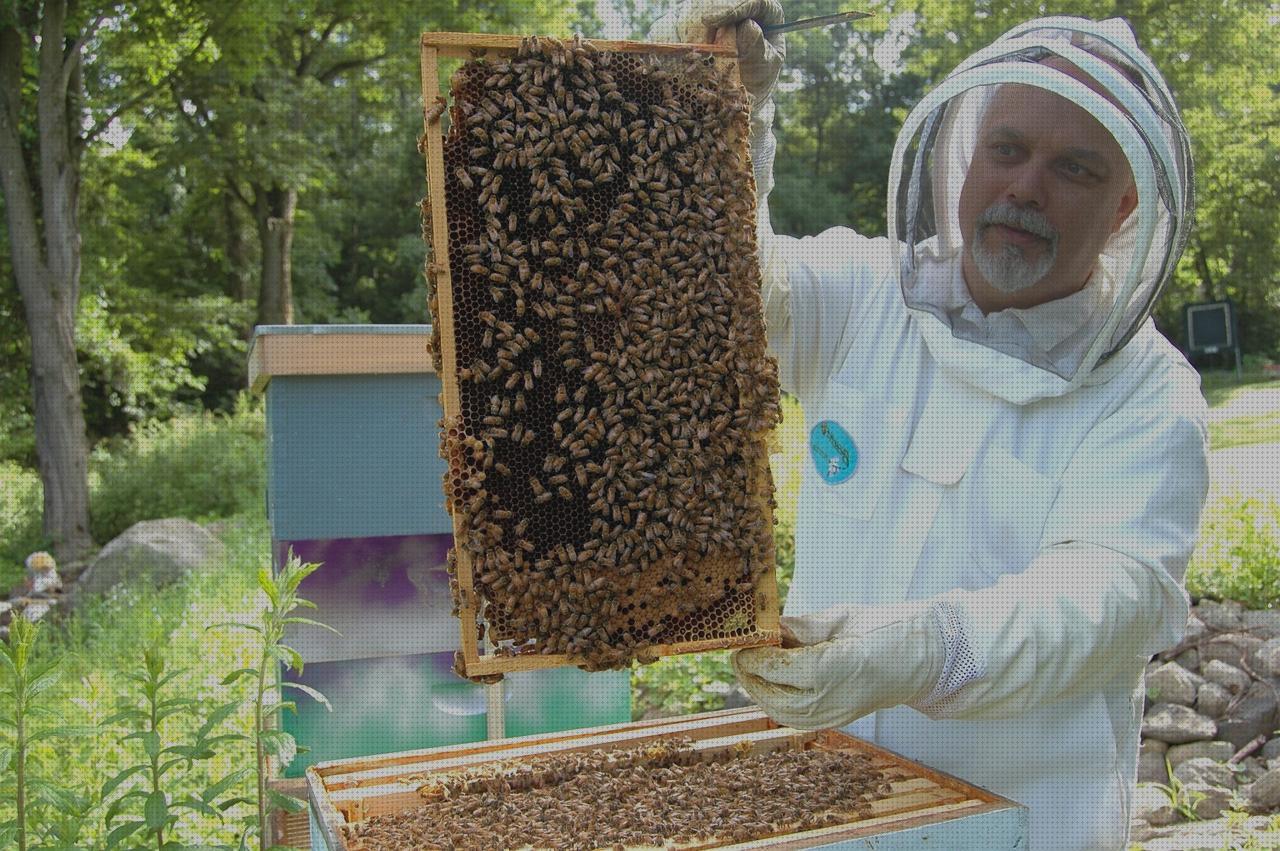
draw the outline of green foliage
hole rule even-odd
[[[30,776],[60,779],[68,794],[59,796],[57,808],[33,800],[27,824],[36,848],[107,848],[109,832],[125,820],[146,819],[145,798],[134,796],[108,827],[107,814],[119,796],[147,780],[146,772],[128,776],[102,798],[104,785],[140,761],[148,746],[143,737],[121,739],[104,733],[103,725],[122,707],[146,707],[138,661],[144,647],[164,647],[159,703],[172,699],[210,709],[224,706],[235,697],[219,681],[227,671],[250,662],[259,651],[244,631],[205,631],[205,625],[231,617],[251,622],[267,602],[253,583],[254,568],[269,558],[269,537],[260,509],[249,516],[224,520],[228,556],[224,570],[195,572],[161,591],[145,586],[125,587],[110,595],[85,602],[76,615],[45,629],[32,655],[41,665],[57,660],[58,677],[40,699],[79,736],[33,742],[28,758]],[[183,813],[176,829],[196,841],[192,848],[233,849],[247,825],[256,824],[256,816],[232,808],[216,816],[195,805],[178,806],[188,799],[200,800],[219,780],[235,775],[212,799],[216,804],[238,799],[253,807],[255,795],[250,773],[252,720],[250,700],[235,700],[233,710],[219,709],[220,720],[200,734],[211,718],[208,710],[174,712],[161,720],[161,746],[192,747],[202,740],[207,749],[196,747],[188,754],[170,753],[165,759],[183,759],[183,764],[165,774],[163,788],[169,811]],[[13,819],[12,795],[0,790],[0,822]],[[0,687],[0,716],[12,716],[12,700]],[[135,834],[121,845],[136,849],[143,838]],[[0,751],[9,746],[0,721]],[[159,798],[153,798],[152,813],[159,813]]]
[[[266,566],[257,571],[258,587],[267,599],[267,605],[260,615],[258,623],[228,622],[214,626],[249,632],[257,637],[258,649],[256,664],[236,669],[221,680],[225,686],[244,678],[256,684],[253,699],[258,819],[255,826],[261,851],[267,851],[270,840],[266,828],[268,811],[279,808],[287,812],[298,812],[306,806],[304,802],[267,787],[268,760],[274,760],[283,770],[299,752],[305,752],[290,734],[280,729],[273,722],[283,710],[296,711],[296,703],[285,696],[285,688],[299,692],[331,709],[327,699],[316,690],[304,684],[283,680],[280,667],[302,674],[304,663],[301,654],[283,643],[287,628],[294,625],[318,627],[337,633],[333,628],[312,619],[294,614],[299,608],[315,608],[314,604],[298,595],[299,584],[321,565],[315,563],[302,563],[291,551],[285,565],[276,573]]]
[[[61,716],[49,694],[56,684],[59,675],[56,658],[43,658],[36,653],[38,626],[19,615],[11,621],[7,642],[0,644],[0,696],[7,711],[0,713],[0,798],[14,801],[14,818],[0,822],[0,847],[14,843],[18,849],[54,847],[51,842],[78,841],[84,818],[92,804],[88,797],[45,776],[34,775],[30,759],[32,745],[61,737],[76,735],[82,731],[63,726],[52,726],[40,722],[59,722]]]
[[[134,428],[128,439],[95,451],[92,464],[92,529],[95,540],[106,542],[138,520],[175,516],[200,521],[260,510],[264,503],[263,458],[264,422],[262,409],[245,396],[235,414],[227,416],[206,413],[182,415],[165,422],[151,422]]]
[[[1199,821],[1200,817],[1195,811],[1195,806],[1205,797],[1204,793],[1189,789],[1176,777],[1167,757],[1165,762],[1170,784],[1153,783],[1152,785],[1164,794],[1173,808],[1185,819],[1189,821]]]
[[[141,750],[145,759],[125,767],[104,783],[99,794],[104,801],[112,800],[104,818],[108,832],[105,847],[112,849],[131,837],[150,839],[158,850],[172,846],[183,811],[193,811],[221,821],[223,812],[240,801],[227,793],[250,772],[243,768],[199,789],[198,793],[170,793],[175,787],[202,787],[193,770],[197,762],[211,760],[225,744],[245,739],[245,735],[218,732],[218,727],[240,707],[238,702],[225,703],[204,714],[200,702],[191,697],[174,696],[174,680],[184,672],[166,669],[166,662],[158,646],[144,650],[140,670],[124,675],[136,685],[139,694],[123,701],[116,714],[103,721],[104,726],[119,724],[129,731],[119,741],[133,743],[134,751]],[[199,720],[199,726],[183,740],[176,740],[168,736],[173,721],[184,717]],[[142,779],[142,783],[129,783],[135,776]]]
[[[20,581],[25,557],[34,551],[46,548],[48,544],[41,531],[42,497],[42,486],[37,472],[10,461],[0,461],[0,596]]]
[[[1263,609],[1280,605],[1280,505],[1273,500],[1229,495],[1207,505],[1202,517],[1199,541],[1186,573],[1186,587],[1191,596],[1238,600],[1248,608]]]

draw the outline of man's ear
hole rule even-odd
[[[1115,218],[1113,222],[1112,233],[1117,232],[1136,207],[1138,200],[1136,186],[1131,180],[1120,201]]]

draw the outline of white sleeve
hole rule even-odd
[[[816,236],[802,238],[774,235],[767,221],[767,205],[762,203],[759,236],[763,283],[762,294],[770,354],[777,358],[782,389],[804,401],[822,392],[833,373],[841,367],[858,333],[873,333],[882,320],[882,311],[902,301],[896,291],[897,281],[887,238],[865,238],[849,228],[832,228]]]
[[[917,708],[933,717],[1007,717],[1064,697],[1096,690],[1122,673],[1140,670],[1148,657],[1181,639],[1189,607],[1181,581],[1192,551],[1208,481],[1204,403],[1197,386],[1176,375],[1172,393],[1168,385],[1147,392],[1098,424],[1074,453],[1046,525],[1040,553],[1023,572],[1005,576],[990,588],[946,593],[937,604],[949,658],[936,690]]]

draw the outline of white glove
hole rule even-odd
[[[742,649],[731,656],[731,662],[741,685],[769,716],[784,724],[801,729],[837,728],[878,710],[922,700],[934,692],[946,657],[941,632],[931,607],[925,603],[910,603],[897,606],[868,607],[840,606],[801,618],[783,618],[783,623],[804,646],[792,649],[770,647]]]
[[[751,95],[753,105],[762,103],[768,98],[775,84],[785,56],[785,40],[782,34],[765,37],[760,24],[779,24],[784,22],[784,13],[779,0],[681,0],[669,12],[654,23],[649,32],[649,39],[653,41],[701,43],[713,39],[718,28],[731,26],[735,27],[736,43],[741,81]]]

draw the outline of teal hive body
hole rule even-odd
[[[331,701],[333,710],[300,696],[297,714],[283,713],[282,724],[307,750],[288,766],[283,776],[298,777],[315,762],[477,741],[500,729],[507,735],[522,735],[623,722],[630,718],[629,675],[627,671],[589,674],[571,668],[509,675],[497,693],[457,677],[451,669],[460,626],[452,615],[444,557],[452,543],[452,520],[444,509],[442,486],[445,464],[439,457],[440,382],[426,355],[429,325],[398,326],[261,326],[256,330],[250,356],[250,383],[266,395],[268,488],[267,506],[277,566],[290,552],[322,566],[303,583],[300,594],[319,606],[313,617],[336,628],[342,635],[303,626],[285,640],[304,657],[304,675],[290,677],[317,689]],[[502,707],[499,725],[489,714],[497,704]]]

